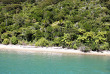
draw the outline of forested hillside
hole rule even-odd
[[[5,44],[16,44],[27,45],[46,46],[60,46],[64,47],[77,49],[79,48],[82,50],[87,51],[91,50],[96,51],[106,50],[110,50],[110,0],[0,0],[0,43]]]

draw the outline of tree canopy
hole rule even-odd
[[[38,46],[60,46],[64,47],[77,49],[80,48],[82,49],[85,48],[85,51],[90,50],[96,51],[105,50],[110,50],[110,1],[108,0],[0,0],[0,43],[7,44],[11,44],[9,43],[16,44],[30,44]],[[44,44],[42,43],[45,42]]]

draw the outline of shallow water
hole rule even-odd
[[[0,51],[0,74],[110,74],[110,57],[108,56],[96,56],[80,55],[72,55],[53,53],[30,53],[18,52],[14,52]]]

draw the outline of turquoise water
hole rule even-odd
[[[110,57],[104,56],[96,56],[74,55],[61,54],[53,53],[27,53],[21,52],[23,53],[17,52],[10,52],[0,51],[0,74],[110,74]]]

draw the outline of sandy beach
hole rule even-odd
[[[106,56],[110,56],[110,51],[104,51],[100,52],[92,51],[86,53],[79,50],[70,49],[59,47],[39,47],[31,46],[17,45],[4,45],[0,44],[0,51],[11,51],[22,52],[26,52],[37,53],[41,52],[50,53],[61,53],[70,54],[74,54],[87,55],[99,55]]]

